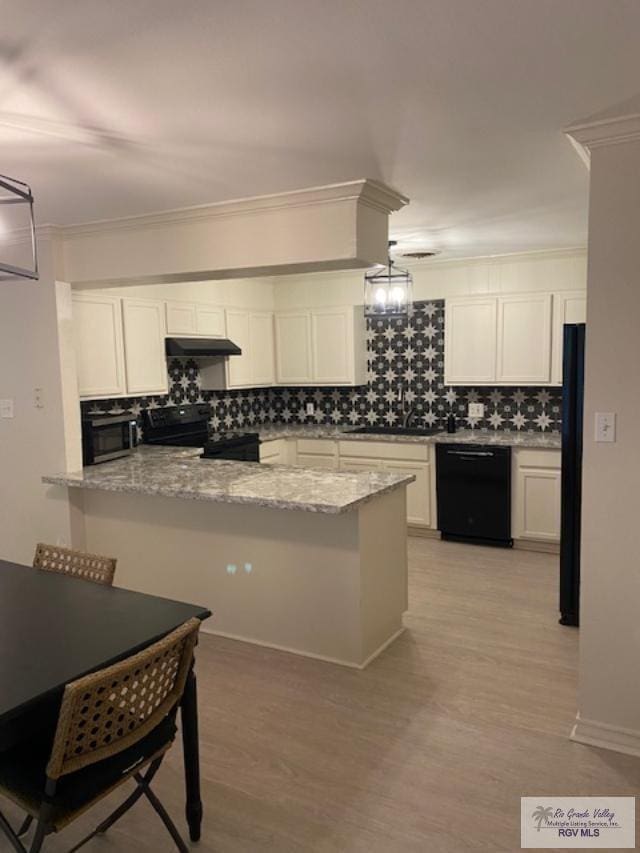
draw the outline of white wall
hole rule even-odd
[[[400,258],[397,265],[411,270],[414,282],[413,293],[415,300],[439,299],[454,296],[500,292],[504,293],[549,290],[583,290],[586,286],[586,250],[577,249],[552,252],[544,252],[449,261],[436,259],[414,264],[404,264]],[[325,273],[274,278],[276,307],[280,309],[347,304],[363,304],[363,271],[336,273]]]
[[[108,288],[99,288],[100,292],[109,293],[127,297],[139,297],[186,302],[193,302],[268,311],[274,309],[274,285],[272,279],[253,278],[218,281],[137,285]],[[91,292],[96,292],[96,288],[91,288]],[[74,289],[84,289],[80,286]]]
[[[39,239],[40,282],[21,280],[0,282],[0,397],[14,400],[14,419],[0,419],[0,558],[27,563],[31,561],[36,541],[70,542],[70,514],[65,490],[45,486],[39,481],[43,473],[79,467],[81,459],[72,455],[79,428],[79,411],[73,395],[63,395],[62,371],[75,373],[75,362],[66,341],[60,347],[59,328],[63,337],[69,329],[70,289],[66,284],[56,284],[53,275],[52,247],[47,239]],[[33,391],[42,388],[43,408],[35,408]]]
[[[575,734],[576,739],[620,749],[640,755],[640,537],[638,533],[640,462],[640,393],[638,375],[640,364],[640,259],[640,141],[592,149],[589,239],[588,311],[585,419],[579,702],[580,718]],[[617,442],[609,444],[594,443],[594,412],[617,412]]]

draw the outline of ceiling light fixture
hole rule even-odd
[[[26,183],[0,174],[0,280],[18,278],[39,279],[38,271],[33,201],[33,195],[30,187]]]
[[[366,317],[398,317],[407,316],[412,302],[412,277],[410,273],[397,267],[389,256],[388,266],[379,266],[365,274],[364,312]],[[389,249],[395,246],[397,241],[389,241]]]

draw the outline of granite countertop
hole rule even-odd
[[[461,430],[453,434],[442,432],[432,436],[398,435],[349,432],[351,428],[326,425],[266,425],[257,428],[262,442],[282,438],[328,439],[355,441],[378,441],[402,443],[440,443],[444,442],[478,444],[489,444],[505,446],[559,450],[561,446],[561,435],[555,432],[541,433],[477,430]]]
[[[44,476],[41,480],[47,484],[87,489],[161,496],[204,501],[250,505],[280,509],[335,514],[347,512],[376,497],[412,483],[414,476],[387,472],[337,472],[280,466],[267,466],[259,463],[200,459],[201,449],[141,446],[131,456],[89,467],[77,472]]]

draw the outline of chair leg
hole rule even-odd
[[[180,853],[189,853],[189,849],[179,833],[175,825],[164,807],[158,798],[145,781],[136,777],[136,780],[154,809],[161,819],[175,843]]]
[[[14,850],[18,853],[28,853],[2,813],[0,811],[0,830],[6,835]]]
[[[31,826],[33,819],[33,815],[27,815],[24,820],[20,827],[17,831],[17,836],[20,837],[26,834]]]
[[[68,853],[75,853],[89,841],[97,835],[103,835],[113,825],[127,812],[132,808],[135,804],[144,794],[144,789],[140,784],[136,777],[140,774],[136,774],[134,778],[137,784],[136,788],[126,800],[104,820],[100,824],[97,828],[75,845]],[[140,776],[144,784],[148,785],[155,775],[161,763],[164,756],[160,756],[151,763],[144,777]]]

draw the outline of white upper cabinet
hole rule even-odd
[[[447,300],[445,306],[445,384],[450,385],[461,384],[465,385],[491,383],[495,382],[496,371],[497,327],[497,302],[496,298],[462,297]]]
[[[366,349],[364,332],[365,324],[362,307],[347,306],[304,311],[279,313],[276,318],[277,382],[282,385],[303,384],[328,385],[360,385],[366,382]]]
[[[272,312],[251,312],[249,316],[249,330],[251,361],[251,374],[252,386],[269,386],[275,384],[275,355],[274,332],[274,318]]]
[[[252,373],[251,368],[250,335],[249,312],[240,310],[226,310],[226,323],[227,337],[242,349],[242,354],[238,356],[228,356],[227,363],[228,388],[247,387],[251,385]]]
[[[579,300],[568,298],[577,295],[567,293],[562,297],[561,308],[556,308],[556,298],[549,291],[536,293],[452,298],[445,302],[445,385],[501,385],[505,386],[550,385],[555,381],[556,360],[561,357],[561,322],[557,317],[577,316]],[[552,304],[554,308],[552,323]]]
[[[188,336],[196,334],[196,306],[190,303],[170,302],[166,302],[166,323],[168,335],[177,336],[183,335]]]
[[[309,311],[298,311],[278,313],[275,318],[276,340],[276,376],[278,384],[285,385],[309,384],[313,381],[312,370],[311,337],[311,320]]]
[[[562,385],[563,357],[563,328],[565,324],[586,323],[586,291],[568,291],[553,294],[553,337],[552,360],[552,384]]]
[[[223,337],[225,333],[225,317],[223,309],[212,305],[173,301],[168,301],[166,305],[166,318],[167,334],[171,336],[192,336]]]
[[[521,384],[527,385],[546,384],[550,382],[551,351],[551,294],[542,293],[538,294],[498,296],[497,351],[497,366],[495,379],[498,384],[514,385]]]
[[[224,309],[206,305],[196,305],[196,334],[209,337],[225,337],[225,316]]]
[[[165,303],[157,300],[138,299],[126,297],[122,299],[125,362],[127,382],[127,391],[128,395],[164,394],[168,393],[168,378],[165,351],[166,326],[165,321]]]
[[[126,392],[121,305],[120,298],[89,293],[73,293],[73,325],[79,392],[81,398],[86,399],[124,396]]]

